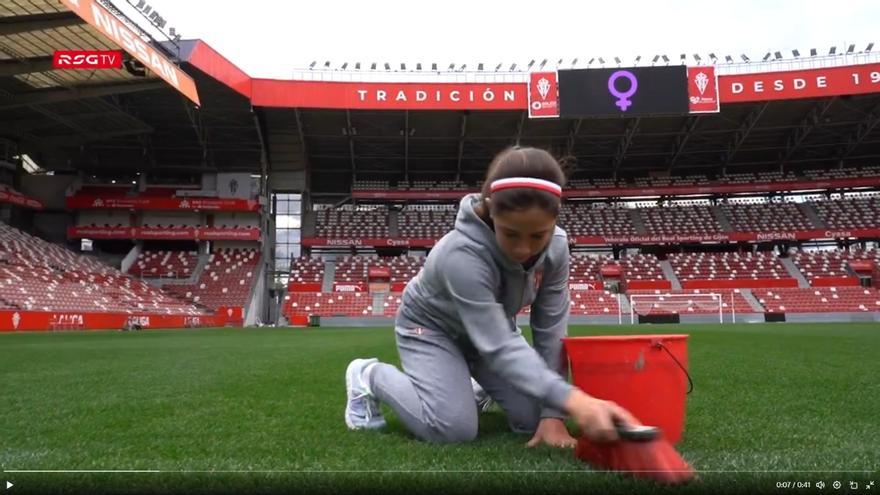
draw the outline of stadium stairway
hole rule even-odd
[[[682,289],[681,283],[676,275],[674,270],[668,260],[660,260],[659,264],[663,272],[665,277],[670,281],[673,289],[678,290]]]
[[[22,310],[23,308],[18,304],[2,297],[0,297],[0,304],[7,306],[10,308],[15,309]]]
[[[389,211],[388,220],[389,237],[400,237],[399,222],[400,212],[396,211]]]
[[[373,312],[373,316],[384,316],[385,310],[384,304],[387,293],[383,291],[378,291],[373,293],[373,300],[372,304]]]
[[[827,227],[820,218],[817,213],[815,209],[811,207],[809,203],[801,203],[797,206],[811,222],[814,228],[819,229],[823,229]]]
[[[168,285],[192,285],[197,284],[204,269],[207,263],[208,255],[206,254],[200,254],[197,259],[197,263],[189,277],[185,279],[144,279],[146,282],[158,287],[162,287]]]
[[[194,267],[193,274],[194,279],[193,283],[196,283],[207,265],[209,261],[209,253],[205,252],[198,255],[196,266]]]
[[[711,207],[711,209],[713,214],[721,226],[723,232],[732,232],[735,230],[724,213],[720,205],[715,205]]]
[[[753,310],[757,313],[764,313],[765,309],[760,303],[754,295],[750,289],[740,289],[740,292],[743,297],[749,304]]]
[[[335,276],[336,266],[335,261],[328,261],[330,260],[324,262],[324,277],[322,283],[322,292],[328,293],[333,292],[333,283]]]
[[[635,228],[637,234],[642,235],[647,235],[648,232],[640,215],[637,210],[631,209],[627,212],[630,218],[631,222]]]
[[[265,273],[266,266],[262,258],[255,273],[256,279],[251,285],[243,315],[245,325],[255,325],[263,323],[260,315],[267,304],[268,297],[266,288]]]
[[[627,315],[631,313],[631,307],[628,296],[627,294],[620,294],[621,297],[618,297],[620,308],[622,314]],[[615,296],[618,296],[616,293]]]
[[[809,288],[810,286],[809,282],[806,279],[790,257],[778,258],[782,264],[788,271],[790,275],[798,281],[798,286],[801,288]]]

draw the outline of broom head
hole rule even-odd
[[[598,469],[622,472],[638,477],[649,479],[665,484],[681,484],[692,480],[695,476],[694,470],[659,432],[651,438],[633,437],[618,427],[619,441],[604,443],[591,442],[585,437],[579,438],[575,453],[578,458]]]

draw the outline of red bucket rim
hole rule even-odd
[[[650,335],[622,335],[600,336],[587,336],[565,337],[561,340],[566,341],[629,341],[652,340],[660,339],[667,340],[679,340],[686,339],[690,336],[687,334],[652,334]]]

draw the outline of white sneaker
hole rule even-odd
[[[471,381],[476,403],[479,411],[482,412],[488,412],[494,404],[494,400],[489,395],[472,376]]]
[[[364,429],[378,429],[384,427],[386,423],[379,407],[379,402],[375,399],[370,390],[367,382],[364,378],[363,373],[367,366],[378,363],[378,358],[370,359],[355,359],[348,365],[345,376],[346,380],[347,402],[345,413],[345,421],[348,428],[353,430]]]

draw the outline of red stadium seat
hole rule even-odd
[[[137,279],[124,274],[91,258],[79,255],[60,247],[24,233],[5,224],[0,224],[0,298],[4,306],[16,309],[40,311],[146,312],[154,314],[207,315],[204,310]]]

